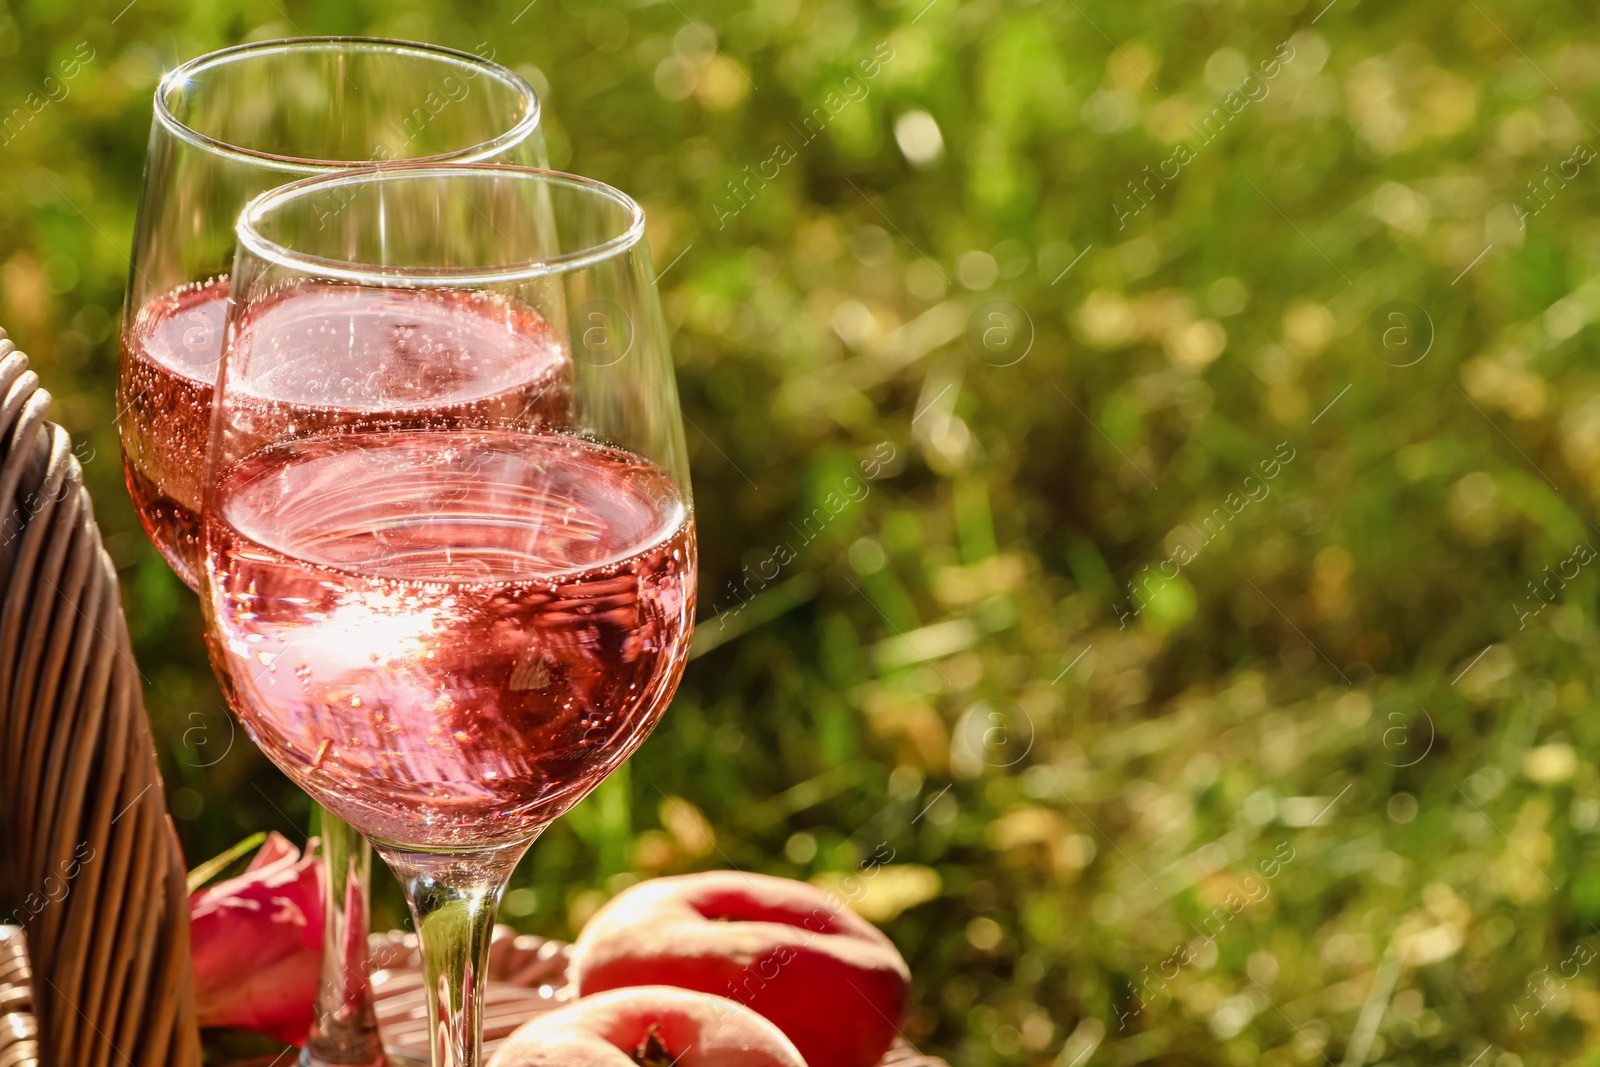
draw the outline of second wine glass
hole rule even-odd
[[[306,38],[245,44],[199,57],[169,72],[158,87],[124,311],[117,405],[126,482],[141,521],[164,558],[191,588],[197,586],[203,470],[238,215],[252,196],[300,178],[392,161],[488,161],[539,165],[545,162],[538,100],[525,79],[486,58],[432,45],[371,38]],[[384,1060],[368,984],[366,904],[370,851],[348,827],[323,813],[320,823],[325,904],[324,956],[312,1024],[302,1060],[308,1067],[381,1064]]]
[[[696,548],[685,452],[670,356],[637,204],[602,184],[547,171],[477,166],[393,168],[296,183],[260,197],[242,215],[206,478],[203,591],[213,663],[243,727],[268,756],[315,799],[370,837],[404,885],[422,946],[435,1067],[474,1067],[480,1060],[482,982],[493,912],[510,870],[540,832],[596,786],[640,745],[672,697],[687,657],[695,600]]]
[[[305,38],[247,44],[202,56],[175,69],[158,86],[125,304],[118,389],[118,424],[129,491],[150,538],[185,584],[197,589],[202,476],[237,221],[247,201],[264,191],[309,176],[396,162],[504,163],[542,167],[545,159],[537,97],[523,77],[478,56],[432,45],[372,38]],[[341,206],[335,201],[320,205],[326,225]]]

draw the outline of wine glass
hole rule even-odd
[[[478,56],[440,47],[379,39],[311,38],[243,45],[213,53],[177,67],[158,86],[124,314],[118,402],[126,479],[140,517],[158,549],[190,588],[198,588],[199,502],[236,221],[244,205],[257,194],[303,177],[395,161],[545,163],[537,99],[524,78]]]
[[[242,213],[205,482],[202,595],[214,668],[245,731],[300,787],[370,838],[403,884],[421,942],[435,1067],[473,1067],[480,1062],[482,981],[493,914],[512,868],[543,829],[595,787],[641,744],[676,689],[690,644],[697,556],[683,436],[667,340],[637,204],[607,185],[549,171],[477,164],[387,168],[300,181],[262,195]]]
[[[126,480],[140,520],[165,559],[191,588],[197,586],[204,463],[238,215],[251,196],[302,177],[394,161],[492,161],[541,165],[545,160],[537,97],[524,79],[485,58],[434,46],[378,39],[312,38],[256,43],[222,50],[183,64],[165,77],[155,92],[153,123],[124,311],[117,404]],[[366,898],[370,851],[351,830],[324,814],[321,827],[326,914],[322,976],[304,1062],[317,1065],[382,1063],[383,1057],[366,978]]]

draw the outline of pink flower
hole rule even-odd
[[[313,844],[309,843],[304,855],[278,833],[271,834],[242,875],[197,891],[191,898],[191,946],[201,1027],[245,1027],[297,1045],[304,1041],[312,1020],[312,1007],[319,979],[323,926],[323,894]]]

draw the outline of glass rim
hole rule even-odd
[[[350,36],[318,36],[275,39],[234,45],[188,60],[163,76],[154,93],[154,119],[173,136],[194,147],[220,156],[257,162],[288,171],[311,175],[389,165],[373,159],[331,160],[285,155],[236,145],[200,132],[176,117],[167,98],[192,77],[204,71],[245,59],[291,52],[333,52],[338,45],[344,50],[394,54],[448,62],[472,70],[472,75],[488,74],[528,102],[526,112],[519,121],[498,136],[455,151],[405,159],[404,164],[450,161],[466,163],[490,159],[503,150],[528,138],[539,129],[542,108],[537,92],[527,80],[501,64],[467,52],[445,46],[393,38]]]
[[[452,287],[467,285],[490,285],[556,275],[592,266],[637,247],[645,231],[645,212],[632,197],[597,179],[555,170],[504,164],[467,163],[407,163],[347,170],[305,178],[270,190],[252,199],[241,212],[235,229],[239,246],[273,265],[293,269],[305,274],[377,286]],[[626,223],[616,235],[591,246],[553,256],[494,265],[459,267],[420,267],[381,265],[321,256],[295,250],[264,236],[259,228],[265,215],[290,203],[345,186],[471,177],[529,180],[581,190],[620,207]]]

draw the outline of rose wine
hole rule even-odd
[[[213,659],[238,716],[259,747],[314,798],[369,836],[398,845],[445,848],[525,839],[578,801],[638,747],[662,712],[681,675],[692,631],[696,562],[692,514],[687,501],[664,471],[632,454],[568,435],[448,430],[342,433],[265,448],[223,473],[205,523]]]
[[[571,399],[568,361],[544,320],[528,308],[485,295],[320,285],[295,287],[252,311],[253,358],[267,361],[284,352],[277,374],[252,376],[252,389],[260,392],[261,414],[317,407],[324,426],[368,421],[398,407],[391,389],[380,403],[362,395],[375,374],[390,380],[411,371],[416,384],[414,404],[438,413],[440,425],[497,415],[526,424],[564,425]],[[133,502],[150,537],[176,572],[192,587],[197,586],[200,546],[200,510],[213,398],[225,327],[230,282],[225,278],[167,294],[141,308],[123,339],[118,409],[126,479]]]

